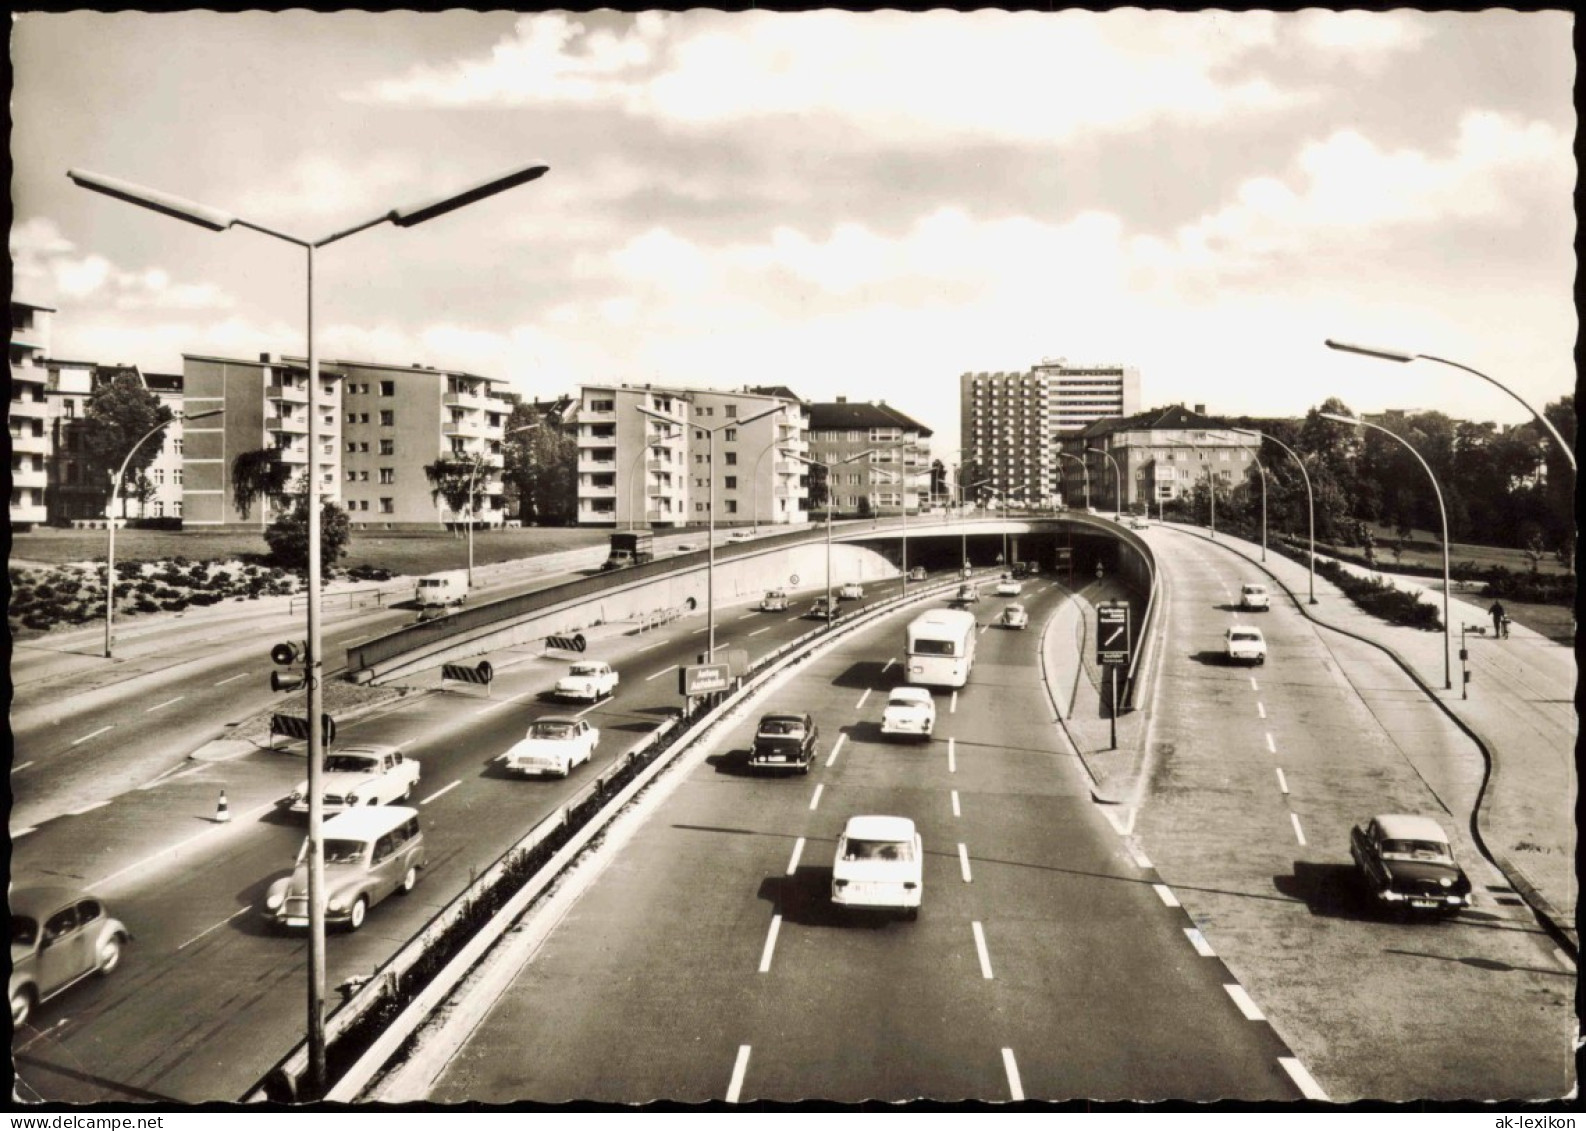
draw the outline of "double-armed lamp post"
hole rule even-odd
[[[1315,515],[1313,490],[1304,460],[1291,447],[1272,436],[1255,429],[1229,428],[1228,430],[1238,434],[1257,437],[1257,439],[1269,441],[1291,456],[1299,468],[1307,495],[1309,552],[1308,556],[1309,584],[1308,604],[1314,605],[1319,604],[1315,594]]]
[[[314,266],[316,250],[386,222],[407,229],[536,179],[548,171],[547,165],[524,166],[456,193],[408,207],[395,208],[319,239],[308,239],[265,227],[224,211],[124,181],[81,170],[72,170],[66,175],[79,186],[218,233],[234,227],[246,228],[304,249],[306,256],[306,330],[308,369],[309,464],[305,473],[306,489],[308,560],[307,655],[309,807],[308,831],[309,921],[308,1033],[309,1099],[322,1095],[327,1084],[324,1024],[325,970],[325,900],[322,832],[323,805],[322,792],[323,738],[321,723],[323,697],[320,616],[321,594],[321,521],[318,484],[319,375],[314,330]]]
[[[826,610],[823,623],[829,627],[833,614],[832,579],[832,518],[835,505],[834,485],[832,472],[833,468],[865,459],[876,449],[871,449],[840,460],[829,462],[817,460],[783,448],[781,455],[809,466],[818,466],[826,469]]]
[[[1071,453],[1059,451],[1057,454],[1062,458],[1070,459],[1079,463],[1083,475],[1085,504],[1087,511],[1091,505],[1090,492],[1090,483],[1088,473],[1088,464],[1084,459]],[[1067,503],[1065,491],[1065,505]]]
[[[1098,448],[1088,447],[1084,451],[1103,455],[1112,465],[1115,475],[1115,518],[1121,518],[1123,499],[1121,483],[1122,479],[1118,463],[1106,450]],[[1087,493],[1087,506],[1088,504],[1088,491]]]
[[[467,583],[470,593],[474,585],[474,529],[476,514],[476,502],[475,487],[479,466],[477,460],[471,462],[468,491],[468,510],[467,551],[468,555],[467,570]],[[503,433],[503,439],[508,436],[532,431],[540,427],[543,422],[536,422],[511,429]],[[491,465],[492,472],[498,469]]]

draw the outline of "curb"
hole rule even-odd
[[[1488,740],[1448,705],[1395,649],[1389,645],[1319,619],[1288,585],[1265,565],[1240,548],[1223,541],[1220,546],[1257,566],[1285,591],[1303,615],[1317,625],[1378,649],[1391,658],[1409,677],[1477,747],[1483,759],[1483,778],[1469,822],[1470,833],[1480,852],[1504,877],[1527,904],[1550,937],[1578,964],[1579,944],[1575,929],[1564,915],[1531,883],[1522,870],[1505,856],[1492,850],[1481,829],[1483,807],[1499,774],[1498,761]]]

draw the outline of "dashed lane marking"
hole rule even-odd
[[[1263,720],[1267,718],[1263,702],[1259,701],[1257,703],[1258,715]]]
[[[1137,867],[1143,870],[1150,870],[1153,866],[1151,862],[1137,845],[1131,841],[1126,842],[1127,849]]]
[[[803,849],[805,845],[805,838],[801,837],[796,840],[791,857],[786,870],[786,875],[794,875],[798,867]]]
[[[1278,780],[1280,792],[1285,795],[1289,795],[1289,791],[1284,773],[1281,768],[1275,767],[1275,770]]]
[[[1262,1021],[1266,1020],[1264,1015],[1242,986],[1236,983],[1223,985],[1225,990],[1247,1020],[1254,1021]]]
[[[823,790],[823,785],[818,784],[815,788],[809,806],[810,811],[816,810]]]
[[[1160,884],[1152,884],[1153,889],[1165,906],[1172,908],[1176,908],[1181,906],[1173,892],[1166,885]]]
[[[861,709],[873,690],[867,688],[863,693],[857,703],[855,708],[856,710]]]
[[[644,678],[647,682],[677,669],[679,665],[672,665]]]
[[[958,692],[955,690],[951,693],[949,713],[955,715],[958,698]]]
[[[1271,732],[1266,732],[1265,737],[1266,742],[1269,752],[1275,754],[1276,752],[1275,743]]]
[[[251,673],[242,672],[217,682],[212,686],[221,686],[239,679],[244,678]]]
[[[952,811],[955,818],[961,817],[959,794],[957,790],[951,790]]]
[[[982,925],[979,921],[972,921],[972,929],[983,978],[987,980],[993,980],[993,975]]]
[[[224,919],[216,923],[175,948],[177,952],[181,950],[223,926],[227,923],[251,910],[251,907],[243,907]]]
[[[1017,1102],[1023,1101],[1025,1097],[1016,1062],[1013,1052],[1010,1048],[1003,1048],[1001,1052],[1006,1076],[1008,1081],[1010,1100]]]
[[[1215,952],[1198,928],[1184,928],[1184,933],[1198,954],[1203,957],[1216,957]]]
[[[965,843],[958,843],[958,850],[962,877],[965,883],[972,883],[972,878],[969,857]]]
[[[948,761],[950,773],[956,773],[956,762],[955,739],[949,737],[948,744]]]
[[[1308,843],[1305,837],[1297,814],[1290,813],[1291,822],[1299,845],[1304,846]]]
[[[638,652],[647,651],[661,646],[668,642],[663,640],[642,646],[635,650]]]
[[[741,1045],[738,1050],[730,1081],[725,1098],[726,1102],[735,1104],[739,1102],[739,1098],[746,1073],[751,1053],[751,1045]]]
[[[847,737],[846,733],[840,733],[825,764],[828,768],[836,761],[839,752]]]
[[[1250,677],[1251,689],[1254,691],[1259,691],[1259,687],[1256,678],[1252,676]]]
[[[113,728],[114,724],[110,724],[73,741],[71,745],[75,746],[106,732]]]
[[[1279,1057],[1279,1062],[1306,1099],[1331,1103],[1328,1096],[1297,1058],[1289,1057]]]
[[[420,805],[426,805],[437,799],[456,787],[461,784],[460,779],[454,781],[431,795],[421,800]]]
[[[751,611],[741,615],[736,619],[740,620],[749,619],[756,616],[758,612]]]
[[[477,716],[500,708],[536,693],[531,691],[526,691],[490,703],[479,708],[473,713]]]
[[[896,662],[896,658],[894,657],[888,659],[882,670],[883,674],[891,668]]]
[[[10,772],[15,773],[34,764],[34,760],[31,760],[12,766]]]
[[[765,973],[769,972],[776,942],[782,920],[782,914],[773,915],[759,965],[759,973]]]
[[[768,626],[752,631],[746,635],[751,637],[768,631],[773,626]]]

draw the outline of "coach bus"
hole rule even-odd
[[[906,631],[906,678],[910,684],[958,688],[966,685],[974,659],[978,627],[974,614],[966,610],[938,608],[926,611],[908,624]]]

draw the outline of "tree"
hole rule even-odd
[[[929,474],[929,493],[932,505],[937,505],[937,500],[948,493],[948,485],[947,469],[942,459],[932,459]]]
[[[431,485],[432,500],[438,503],[443,501],[454,516],[466,511],[470,525],[474,522],[478,501],[483,497],[491,476],[499,466],[485,453],[450,452],[444,454],[433,463],[424,466],[424,473]]]
[[[874,512],[870,497],[867,495],[861,495],[858,499],[857,513],[859,518],[868,518],[873,517]]]
[[[240,452],[233,460],[231,471],[232,492],[234,506],[244,520],[248,519],[253,505],[262,500],[283,512],[288,506],[290,495],[291,466],[282,460],[279,450],[271,448]]]
[[[270,560],[279,567],[307,574],[308,565],[308,515],[307,496],[305,492],[295,496],[291,507],[266,528],[264,537],[270,549]],[[334,567],[346,554],[351,535],[350,521],[347,514],[337,503],[327,498],[322,500],[320,524],[321,578],[328,578]]]
[[[807,474],[804,478],[804,484],[806,495],[806,510],[826,509],[829,496],[828,485],[828,474],[825,466],[817,464],[809,464]]]
[[[134,479],[144,473],[158,456],[161,444],[151,441],[133,449],[150,430],[174,420],[174,415],[141,381],[134,371],[124,370],[94,390],[89,398],[78,430],[84,466],[84,482],[102,485],[102,497],[108,500],[115,485],[110,481],[130,452],[126,475]],[[121,518],[126,516],[126,498],[123,494]]]

